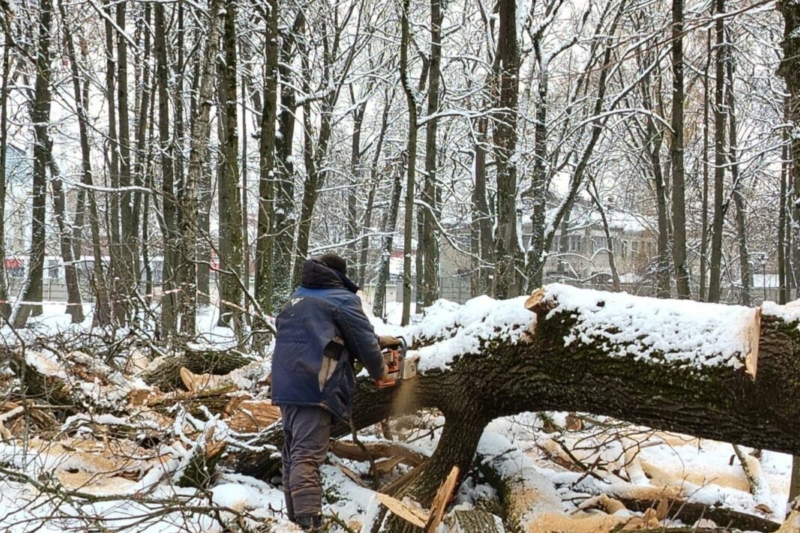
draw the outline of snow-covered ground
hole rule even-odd
[[[102,429],[116,424],[140,434],[162,428],[154,414],[116,416],[88,414],[67,420],[54,434],[26,439],[4,437],[0,445],[0,530],[12,532],[134,531],[151,533],[249,531],[298,532],[286,519],[279,478],[266,481],[224,471],[205,492],[174,485],[193,448],[205,439],[234,440],[237,446],[248,446],[248,438],[234,434],[218,416],[193,416],[178,409],[172,426],[173,440],[147,449]],[[615,421],[572,413],[528,413],[493,421],[486,429],[478,451],[480,458],[540,496],[524,513],[532,531],[547,532],[547,524],[558,524],[558,531],[604,531],[635,516],[627,510],[611,514],[588,507],[599,494],[622,498],[678,497],[782,521],[786,513],[792,457],[768,451],[741,449],[757,487],[752,487],[732,445],[623,425]],[[400,329],[400,304],[388,305],[389,324],[376,323],[377,332],[435,338],[460,324],[457,335],[422,354],[421,369],[445,366],[454,355],[474,352],[482,335],[504,328],[523,327],[532,318],[519,301],[498,302],[484,296],[461,306],[440,301],[435,305],[451,312]],[[329,517],[330,531],[370,531],[381,507],[370,485],[369,464],[330,456],[321,473],[325,491],[324,513]],[[435,449],[444,420],[435,413],[423,413],[410,423],[399,424],[393,433],[418,452],[428,456]],[[91,318],[80,325],[71,326],[62,306],[46,306],[43,316],[35,318],[33,327],[21,333],[23,339],[88,330]],[[460,487],[454,503],[456,509],[484,508],[499,496],[477,468]],[[225,347],[236,341],[227,329],[217,327],[215,311],[206,308],[198,318],[203,343]],[[0,329],[0,343],[17,344],[19,333]],[[380,481],[388,483],[410,469],[400,464]],[[360,435],[362,441],[378,440],[378,430],[372,427]],[[726,308],[731,320],[740,320],[744,308]],[[562,305],[578,305],[562,293]],[[6,411],[0,397],[0,429]],[[353,480],[348,471],[362,476],[363,484]],[[594,465],[590,476],[579,465]],[[612,303],[602,312],[613,313],[617,307]],[[201,439],[187,437],[192,432]]]

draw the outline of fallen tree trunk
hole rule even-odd
[[[654,428],[793,454],[800,453],[800,335],[800,307],[769,305],[759,309],[680,301],[650,299],[553,285],[531,297],[498,302],[483,296],[462,307],[435,305],[416,331],[415,346],[420,356],[419,376],[392,389],[379,389],[362,379],[354,399],[354,424],[362,428],[394,415],[411,413],[428,406],[440,409],[446,420],[439,446],[412,485],[400,491],[427,506],[453,465],[467,472],[486,424],[494,418],[530,411],[565,410],[605,415]],[[231,463],[235,469],[258,474],[268,464],[263,456],[240,454]],[[264,440],[280,447],[281,434],[274,427]],[[344,435],[350,430],[342,423],[333,434]],[[451,336],[440,340],[442,330]]]

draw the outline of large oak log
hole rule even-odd
[[[354,401],[354,423],[359,428],[376,423],[391,415],[409,413],[427,407],[439,408],[447,419],[438,448],[412,486],[403,491],[427,506],[452,466],[468,471],[485,425],[494,418],[530,411],[569,410],[604,415],[659,429],[794,454],[800,451],[800,344],[800,307],[767,305],[760,309],[646,298],[552,285],[530,297],[499,302],[483,296],[463,306],[437,304],[417,327],[414,347],[420,355],[420,376],[393,389],[376,389],[369,381],[361,380]],[[264,467],[263,458],[240,456],[233,461],[233,467],[253,473]],[[270,443],[280,446],[280,434],[272,428]],[[342,424],[334,433],[344,434],[349,430]]]

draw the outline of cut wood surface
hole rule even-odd
[[[228,424],[232,430],[242,433],[256,433],[261,431],[272,425],[281,418],[280,408],[272,404],[271,400],[244,400],[238,404],[233,411]]]

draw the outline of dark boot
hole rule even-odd
[[[323,519],[322,515],[308,515],[304,516],[296,516],[296,523],[305,531],[313,532],[314,533],[318,533],[322,531]]]

